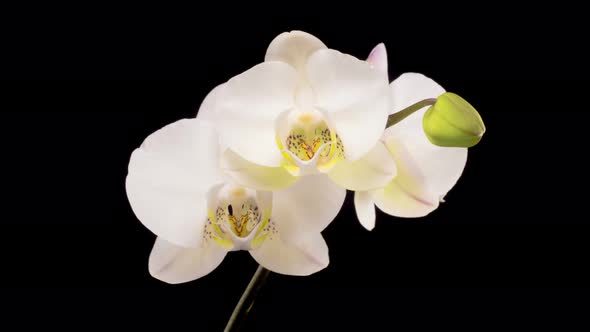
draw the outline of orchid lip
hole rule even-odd
[[[231,229],[230,225],[226,222],[221,225],[224,229],[230,236],[233,243],[233,247],[230,251],[248,250],[253,250],[252,242],[257,235],[261,227],[262,222],[258,221],[258,222],[254,228],[246,237],[242,237],[235,234]]]
[[[338,161],[344,158],[344,149],[341,141],[334,128],[330,127],[327,120],[321,111],[311,108],[305,110],[299,109],[294,109],[284,116],[279,117],[277,128],[277,144],[283,156],[282,166],[294,176],[302,176],[327,172]]]
[[[282,150],[289,155],[296,164],[299,169],[299,173],[296,175],[301,176],[319,173],[318,170],[317,164],[321,155],[322,150],[328,146],[332,146],[333,142],[329,142],[320,146],[317,151],[314,155],[312,159],[306,161],[300,159],[292,152],[288,150]]]
[[[267,235],[270,216],[270,209],[267,209],[263,212],[255,190],[227,184],[220,188],[211,198],[207,224],[206,224],[204,233],[205,241],[211,240],[222,247],[229,251],[250,250],[257,248],[263,242]]]

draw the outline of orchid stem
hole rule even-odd
[[[390,115],[387,122],[386,129],[400,122],[407,117],[417,111],[427,106],[430,106],[435,104],[437,100],[436,98],[429,98],[431,99],[426,99],[418,102],[400,111]]]
[[[245,290],[235,308],[224,330],[226,332],[239,331],[242,324],[253,307],[255,299],[270,273],[270,271],[261,266],[259,266]]]

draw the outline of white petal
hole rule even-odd
[[[307,69],[309,76],[310,82],[317,99],[317,103],[324,108],[332,108],[328,111],[334,112],[355,104],[362,100],[368,99],[380,94],[382,89],[389,84],[385,75],[365,61],[360,60],[350,55],[329,49],[316,51],[309,59]]]
[[[266,52],[265,61],[281,61],[289,64],[295,68],[299,73],[304,74],[306,62],[311,54],[318,50],[327,48],[322,41],[310,34],[300,31],[292,31],[283,33],[276,37],[270,44]]]
[[[349,190],[359,191],[363,191],[382,188],[390,182],[396,175],[396,166],[393,158],[383,142],[378,141],[371,151],[358,160],[353,161],[341,160],[329,171],[328,176],[337,184]]]
[[[196,118],[206,121],[214,126],[219,130],[219,129],[223,130],[223,121],[220,126],[217,115],[216,116],[217,109],[216,109],[219,96],[221,91],[225,86],[225,84],[220,84],[207,94],[198,111]],[[220,140],[219,145],[219,151],[224,151],[228,148]]]
[[[412,151],[401,142],[393,140],[387,140],[387,146],[396,162],[398,173],[397,177],[384,188],[372,192],[375,204],[379,209],[388,214],[395,216],[408,218],[425,216],[437,208],[439,203],[439,198],[433,191],[429,189],[424,177],[418,166],[413,158]]]
[[[388,74],[388,60],[386,48],[384,44],[380,42],[372,51],[367,59],[367,63],[368,62],[383,73]]]
[[[284,168],[280,166],[274,167],[261,166],[250,162],[244,159],[229,149],[222,155],[221,166],[224,171],[233,181],[242,186],[259,190],[264,190],[271,191],[286,188],[294,184],[298,179],[293,176]]]
[[[197,114],[197,118],[203,120],[209,121],[214,123],[216,119],[215,116],[215,109],[218,99],[220,92],[224,86],[224,83],[216,87],[211,91],[210,91],[201,104]]]
[[[405,187],[394,181],[384,188],[373,192],[374,202],[377,207],[383,212],[392,216],[407,218],[413,218],[424,217],[436,209],[439,204],[435,197],[427,195],[430,193],[422,193],[412,187]],[[418,193],[413,192],[418,191]]]
[[[262,266],[276,273],[289,275],[304,276],[310,275],[323,269],[328,266],[329,262],[328,248],[321,234],[315,233],[308,236],[304,241],[294,244],[283,242],[278,234],[273,234],[266,238],[260,247],[250,252],[253,258]]]
[[[370,192],[366,191],[356,191],[354,195],[354,203],[357,216],[361,224],[365,228],[370,231],[374,229],[375,225],[376,216],[375,209],[375,205],[372,199]]]
[[[290,187],[273,193],[272,219],[276,225],[283,239],[288,242],[296,242],[312,233],[318,233],[325,229],[329,224],[337,215],[343,205],[346,194],[346,190],[334,184],[325,174],[302,176],[297,183]]]
[[[348,160],[355,160],[360,158],[374,146],[385,128],[389,109],[390,96],[387,75],[366,62],[333,50],[319,50],[310,57],[307,68],[310,82],[316,97],[316,107],[322,111],[326,117],[330,126],[334,128],[343,143],[345,156]]]
[[[390,114],[398,112],[422,100],[432,98],[436,98],[446,91],[441,86],[431,79],[421,74],[415,73],[404,73],[391,83],[390,87],[392,96],[392,107]],[[407,120],[405,120],[399,123],[403,123]],[[420,117],[421,122],[422,117]]]
[[[428,140],[423,130],[422,122],[423,116],[428,108],[426,107],[411,115],[397,124],[387,129],[384,134],[384,139],[399,142],[405,146],[408,151],[409,157],[416,166],[424,179],[425,183],[434,196],[444,197],[455,184],[461,175],[465,166],[467,158],[467,148],[451,148],[435,146]],[[446,91],[435,82],[421,74],[404,74],[391,84],[393,102],[398,106],[404,108],[421,100],[429,98],[435,98]]]
[[[223,260],[227,253],[227,251],[215,243],[209,242],[202,247],[192,248],[181,247],[168,242],[158,236],[151,253],[149,260],[149,272],[153,277],[165,282],[172,284],[182,283],[194,280],[206,275],[215,269]]]
[[[185,119],[167,126],[150,135],[139,148],[134,151],[131,157],[126,182],[127,195],[133,210],[139,220],[154,233],[173,243],[189,247],[199,245],[205,221],[207,217],[206,204],[206,196],[209,189],[222,180],[218,165],[218,155],[217,136],[213,127],[197,119]]]
[[[291,66],[281,62],[265,62],[254,67],[244,73],[233,78],[225,84],[224,88],[219,92],[216,105],[216,122],[219,129],[222,144],[229,147],[242,157],[252,162],[265,166],[279,166],[282,156],[277,146],[274,126],[276,118],[283,112],[293,107],[295,86],[297,82],[297,74]]]

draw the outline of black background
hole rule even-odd
[[[368,13],[314,12],[286,14],[290,7],[244,12],[228,4],[232,12],[204,9],[179,9],[180,14],[157,7],[57,8],[59,16],[37,6],[18,11],[19,18],[3,22],[2,109],[4,215],[0,249],[3,310],[0,317],[25,327],[29,324],[83,330],[92,327],[212,331],[221,330],[257,265],[246,252],[232,253],[217,270],[202,279],[173,287],[150,277],[146,263],[155,237],[132,214],[123,186],[130,154],[148,134],[178,119],[195,116],[200,103],[212,88],[262,61],[267,44],[280,32],[298,29],[314,34],[330,47],[363,59],[379,41],[388,47],[391,80],[404,72],[421,72],[471,102],[480,111],[488,130],[480,145],[471,149],[464,174],[439,209],[424,219],[411,220],[395,218],[379,213],[375,231],[367,232],[357,223],[350,194],[339,216],[324,233],[332,259],[327,269],[307,278],[272,275],[262,291],[245,329],[254,331],[307,330],[351,328],[365,330],[521,329],[552,324],[561,330],[583,329],[587,316],[589,233],[590,228],[583,212],[586,203],[586,89],[588,85],[582,49],[582,22],[572,13],[551,8],[469,7],[444,12],[428,8],[393,10],[367,3]]]

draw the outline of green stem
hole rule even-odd
[[[239,331],[243,322],[244,322],[252,308],[257,295],[271,272],[260,265],[246,288],[234,310],[224,330],[226,332]]]
[[[408,107],[401,111],[395,113],[389,116],[387,123],[386,128],[390,127],[400,122],[404,119],[410,115],[426,106],[430,106],[435,104],[437,99],[435,98],[429,98],[431,99],[426,99],[418,102]]]

